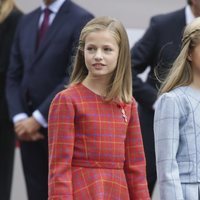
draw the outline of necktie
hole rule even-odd
[[[49,26],[49,17],[51,13],[51,10],[47,8],[45,8],[44,13],[44,18],[40,27],[38,37],[38,45],[37,45],[38,47],[45,34]]]

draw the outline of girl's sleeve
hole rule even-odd
[[[73,154],[74,142],[74,118],[75,114],[74,107],[70,99],[71,98],[66,98],[65,94],[61,91],[54,99],[51,104],[49,113],[48,126],[48,136],[49,158],[49,176],[48,185],[49,195],[48,200],[73,200],[72,176],[71,167],[72,158]]]
[[[126,139],[125,144],[125,162],[124,169],[127,181],[129,191],[130,199],[131,200],[150,200],[149,195],[146,178],[146,164],[143,146],[143,143],[141,133],[139,120],[138,116],[137,107],[135,100],[133,100],[130,119],[128,126]]]
[[[179,145],[179,131],[180,111],[179,106],[174,95],[166,92],[163,96],[161,96],[156,105],[155,115],[154,120],[155,147],[156,151],[156,162],[157,168],[158,182],[160,194],[162,200],[184,200],[183,195],[179,174],[178,164],[176,158],[177,153]]]

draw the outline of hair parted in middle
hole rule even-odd
[[[200,44],[200,17],[198,17],[191,23],[187,25],[184,31],[182,39],[182,45],[181,50],[166,78],[162,84],[160,89],[159,94],[164,94],[162,93],[168,92],[177,87],[190,85],[193,80],[193,75],[192,68],[190,62],[192,62],[187,59],[189,55],[196,46]]]
[[[78,49],[74,61],[72,74],[70,78],[70,85],[81,83],[85,79],[88,74],[88,70],[85,64],[84,53],[84,49],[86,37],[92,32],[105,31],[110,31],[115,39],[119,47],[119,52],[117,64],[116,68],[113,73],[108,85],[106,89],[106,94],[105,99],[106,101],[115,100],[119,100],[129,104],[132,100],[132,85],[131,62],[131,58],[128,37],[126,31],[124,27],[121,22],[117,20],[110,17],[97,17],[88,22],[82,30],[80,36]]]

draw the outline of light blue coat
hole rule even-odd
[[[194,89],[188,86],[180,87],[162,95],[158,100],[155,111],[154,126],[157,170],[161,200],[184,200],[184,189],[183,184],[188,183],[200,183],[200,90]]]

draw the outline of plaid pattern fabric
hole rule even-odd
[[[81,84],[77,84],[59,93],[54,99],[50,107],[49,120],[49,196],[49,200],[114,200],[145,200],[149,198],[146,180],[145,159],[137,112],[137,108],[134,100],[132,104],[121,105],[113,102],[107,103],[100,97]]]
[[[194,89],[188,86],[180,87],[162,95],[158,101],[156,106],[154,124],[155,139],[156,157],[157,163],[158,183],[160,191],[160,200],[192,200],[199,199],[197,195],[195,198],[194,194],[198,194],[198,184],[200,183],[200,159],[199,155],[200,151],[200,91]],[[192,194],[191,190],[196,192]]]

